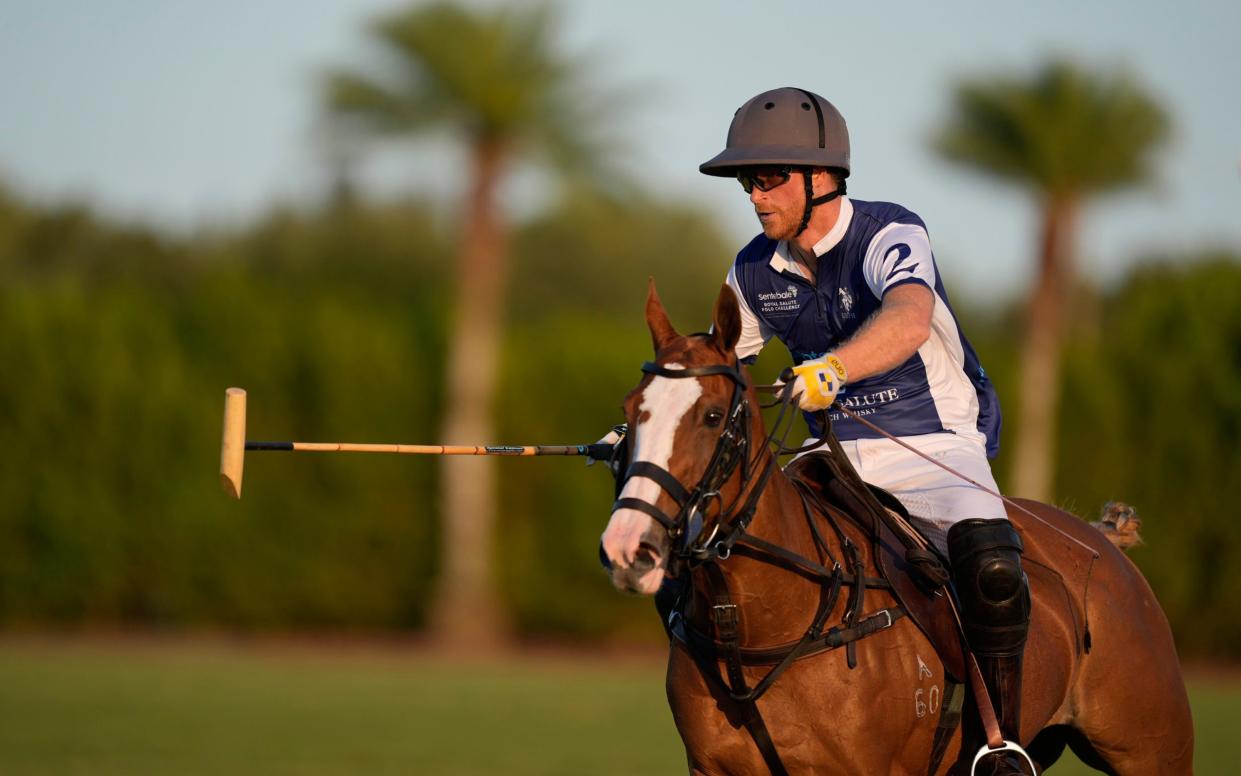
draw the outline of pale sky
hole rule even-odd
[[[698,175],[697,165],[721,149],[732,112],[753,94],[779,86],[798,86],[820,93],[843,111],[854,147],[851,196],[899,202],[923,216],[950,287],[974,296],[1012,294],[1028,282],[1035,248],[1032,206],[1016,192],[940,162],[928,151],[928,138],[948,109],[951,83],[961,76],[1029,70],[1058,53],[1088,64],[1126,67],[1169,110],[1176,132],[1161,161],[1159,185],[1103,202],[1086,213],[1079,247],[1084,271],[1107,281],[1145,252],[1225,245],[1241,250],[1241,4],[1233,0],[1200,3],[1064,1],[1019,4],[974,2],[892,3],[691,0],[563,1],[565,46],[597,56],[603,82],[649,86],[649,102],[625,124],[636,148],[630,167],[661,195],[708,206],[739,245],[758,229],[745,196],[733,182]],[[362,62],[368,50],[363,24],[377,14],[402,4],[387,0],[218,0],[212,3],[145,0],[18,2],[0,0],[0,180],[40,200],[83,199],[111,214],[178,230],[251,218],[273,201],[304,202],[320,194],[325,179],[313,132],[318,112],[316,76],[324,67]],[[405,188],[451,193],[452,159],[388,153],[370,165],[370,180],[383,191]],[[721,274],[732,256],[721,256]]]

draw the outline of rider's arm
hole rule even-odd
[[[845,365],[850,383],[894,368],[905,362],[929,338],[931,317],[934,307],[934,296],[928,287],[920,283],[906,283],[893,288],[884,295],[881,307],[850,340],[836,349],[835,354]]]
[[[892,224],[877,235],[869,247],[863,263],[863,274],[869,288],[882,302],[880,308],[851,339],[836,349],[836,355],[844,364],[851,383],[899,366],[912,356],[929,337],[936,300],[934,292],[937,276],[928,235],[922,226],[915,224]]]

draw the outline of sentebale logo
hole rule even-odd
[[[765,293],[759,293],[757,298],[761,301],[779,300],[796,299],[798,292],[796,286],[790,284],[784,291],[776,291]]]

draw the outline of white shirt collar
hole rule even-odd
[[[851,222],[853,211],[852,205],[847,196],[840,196],[841,205],[837,219],[831,230],[812,246],[816,256],[821,256],[836,246],[843,238]],[[803,274],[796,262],[789,258],[787,240],[778,242],[769,264],[776,271],[789,271],[799,274]]]

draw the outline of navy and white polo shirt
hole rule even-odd
[[[818,259],[817,282],[810,281],[789,256],[786,242],[772,240],[761,234],[740,251],[726,279],[741,299],[742,333],[736,352],[749,363],[773,335],[785,343],[797,364],[820,356],[846,342],[879,307],[887,290],[908,283],[922,283],[936,295],[930,337],[910,358],[896,368],[846,385],[839,402],[898,438],[946,431],[984,437],[988,458],[998,453],[1000,412],[997,396],[973,349],[959,329],[933,258],[926,226],[917,215],[896,204],[843,199],[836,226],[813,247]],[[880,435],[842,413],[829,414],[838,439],[876,438]],[[806,415],[813,435],[820,436],[823,430],[811,414]]]

